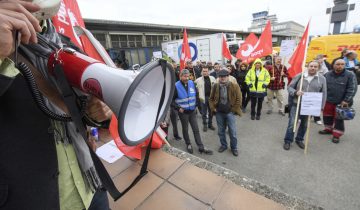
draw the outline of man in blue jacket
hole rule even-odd
[[[195,113],[197,98],[196,87],[193,81],[189,79],[190,73],[188,69],[183,69],[180,73],[180,81],[176,82],[175,87],[176,85],[176,90],[174,94],[174,101],[172,105],[179,113],[179,117],[181,122],[183,135],[185,141],[187,146],[187,151],[191,154],[193,153],[193,149],[190,140],[188,132],[188,128],[189,122],[194,134],[195,141],[199,149],[199,152],[211,155],[214,153],[210,150],[205,148],[201,140],[200,134],[196,118],[196,111]]]

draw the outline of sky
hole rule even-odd
[[[326,15],[326,8],[333,6],[333,0],[249,0],[222,0],[218,1],[210,0],[184,0],[180,1],[164,0],[85,0],[77,0],[83,17],[84,18],[150,23],[185,26],[213,28],[219,29],[238,30],[247,31],[247,28],[251,26],[252,13],[261,11],[268,10],[270,14],[276,14],[279,22],[290,21],[294,21],[305,26],[311,17],[310,35],[326,35],[329,31],[329,15]],[[345,32],[351,32],[355,24],[360,24],[360,0],[349,0],[348,4],[355,3],[355,10],[351,11],[346,24]],[[344,31],[344,23],[341,31]]]

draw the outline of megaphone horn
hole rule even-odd
[[[158,126],[165,117],[170,106],[175,88],[175,77],[173,69],[171,65],[166,63],[165,75],[159,60],[151,62],[144,66],[138,71],[116,69],[108,66],[87,56],[70,49],[64,49],[52,54],[49,58],[48,65],[49,70],[53,71],[55,62],[60,62],[63,68],[64,73],[70,85],[86,93],[96,96],[109,106],[112,111],[116,114],[118,121],[118,127],[119,135],[122,141],[129,146],[133,146],[141,143],[149,137],[152,132],[154,125]],[[156,118],[163,89],[165,82],[165,90],[164,101],[160,108],[159,119]]]

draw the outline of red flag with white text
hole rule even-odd
[[[236,54],[236,58],[241,59],[243,61],[247,61],[247,59],[252,51],[254,50],[254,47],[258,41],[258,40],[257,36],[253,33],[250,33],[248,37],[247,37],[242,45],[241,45]]]
[[[308,34],[309,26],[310,20],[301,39],[297,47],[292,56],[288,62],[291,66],[288,71],[289,77],[292,78],[302,71],[303,63],[305,59],[305,54],[307,46],[308,41]]]
[[[225,34],[222,34],[223,39],[222,40],[222,53],[223,57],[227,59],[228,60],[232,60],[232,56],[229,49],[227,44],[226,41]]]
[[[254,49],[250,54],[248,58],[253,60],[257,58],[259,58],[272,54],[272,39],[271,24],[269,20],[267,24],[264,29],[259,39],[256,44],[255,43]]]
[[[186,28],[184,29],[183,42],[181,51],[180,64],[180,71],[184,69],[185,67],[185,63],[190,60],[191,62],[191,54],[189,45],[188,41]]]
[[[71,41],[75,44],[81,49],[88,55],[93,58],[100,61],[104,62],[102,56],[100,55],[86,36],[78,35],[74,27],[79,26],[77,27],[86,28],[82,17],[76,0],[61,0],[61,5],[57,15],[52,18],[52,21],[55,27],[57,32],[63,34],[71,39]]]

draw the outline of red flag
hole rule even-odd
[[[259,58],[272,54],[272,39],[271,24],[269,20],[268,22],[258,41],[254,47],[254,49],[250,54],[248,58],[249,59],[253,59]]]
[[[232,60],[232,56],[228,47],[226,41],[224,34],[222,34],[223,39],[222,40],[222,53],[223,57],[227,59],[228,60]]]
[[[254,47],[258,41],[258,40],[257,36],[253,33],[250,33],[248,37],[246,38],[244,43],[241,45],[236,54],[236,58],[243,60],[241,61],[246,61],[251,52],[254,50]]]
[[[79,34],[75,27],[86,28],[82,17],[76,0],[61,0],[61,5],[59,11],[56,16],[53,17],[52,20],[57,32],[61,33],[70,38],[72,42],[78,46],[81,49],[88,55],[93,58],[100,61],[104,62],[103,58],[98,52],[98,51],[86,36],[87,35]]]
[[[180,71],[185,68],[185,63],[190,60],[191,62],[191,54],[189,45],[187,35],[186,29],[184,29],[183,42],[181,51],[180,66]]]
[[[141,144],[135,146],[131,146],[125,145],[122,141],[119,136],[118,129],[118,123],[117,118],[113,114],[109,128],[110,133],[113,138],[115,143],[120,151],[126,155],[126,156],[138,159],[141,159],[142,149],[142,147],[144,147],[148,145],[151,137],[149,137],[146,141]],[[159,129],[154,132],[151,148],[156,149],[161,148],[164,143],[163,138],[165,138],[166,134],[162,134],[164,133],[161,129],[157,128]]]
[[[308,34],[309,25],[310,21],[309,22],[301,39],[301,40],[298,45],[292,56],[288,62],[291,66],[288,71],[289,77],[293,78],[295,76],[299,73],[302,72],[303,63],[305,59],[305,54],[307,46]]]

